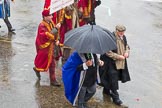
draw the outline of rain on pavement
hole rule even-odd
[[[162,0],[102,0],[102,5],[96,8],[96,23],[112,31],[114,30],[115,25],[120,23],[124,24],[127,28],[126,34],[128,42],[131,48],[131,54],[128,60],[128,64],[131,77],[131,81],[124,84],[120,84],[120,88],[119,92],[120,96],[124,103],[126,105],[130,108],[162,108],[162,56],[162,12]],[[40,82],[37,79],[33,70],[32,69],[33,65],[33,61],[36,53],[34,44],[35,40],[36,33],[38,25],[41,20],[41,11],[43,7],[44,0],[15,0],[15,3],[11,3],[11,18],[9,19],[16,30],[16,34],[8,34],[6,25],[4,24],[3,20],[0,20],[0,25],[2,26],[0,29],[0,108],[73,108],[67,101],[64,96],[63,83],[61,88],[53,87],[50,86],[49,83],[48,73],[41,73],[42,78]],[[93,108],[122,108],[115,105],[111,102],[110,97],[106,96],[102,94],[102,87],[98,87],[95,96],[90,100],[89,105]],[[61,81],[61,64],[59,61],[57,71],[58,80]]]

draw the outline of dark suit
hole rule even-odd
[[[88,67],[87,71],[86,69],[86,74],[83,84],[83,86],[89,87],[93,85],[94,85],[95,81],[96,83],[97,77],[97,58],[96,54],[93,54],[94,60],[94,65],[96,66],[92,66]],[[81,71],[83,70],[83,65],[79,65],[81,66],[78,66],[78,70]]]
[[[77,108],[86,108],[86,102],[94,95],[96,91],[96,87],[97,73],[97,58],[96,54],[93,54],[93,58],[92,56],[93,61],[93,65],[88,67],[88,70],[87,68],[86,73],[84,81],[78,96],[78,105],[79,107]],[[77,67],[79,68],[76,68],[80,71],[84,70],[83,68],[83,64]],[[86,59],[88,58],[86,57],[85,57]]]

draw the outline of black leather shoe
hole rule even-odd
[[[14,32],[16,30],[12,28],[8,30],[10,31],[8,32]]]
[[[39,80],[41,80],[41,76],[39,70],[38,72],[34,66],[33,69],[35,72],[35,73]]]
[[[76,108],[85,108],[83,104],[78,104],[78,107]]]
[[[124,103],[120,100],[119,96],[119,92],[118,94],[117,90],[112,90],[114,91],[111,91],[110,95],[112,98],[114,104],[121,106],[121,104],[122,104]]]
[[[84,108],[90,108],[87,104],[87,103],[82,104],[84,105]]]
[[[115,104],[120,106],[121,105],[124,103],[119,99],[113,99],[113,103],[115,103]]]
[[[55,81],[50,83],[52,85],[50,86],[55,86],[60,87],[61,85],[58,81]]]

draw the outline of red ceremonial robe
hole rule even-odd
[[[36,70],[39,71],[47,71],[50,65],[53,58],[53,56],[54,50],[53,52],[54,46],[54,35],[50,33],[51,29],[55,26],[53,22],[49,23],[48,23],[44,21],[43,21],[39,24],[38,31],[35,44],[36,46],[37,54],[34,62],[35,64]]]

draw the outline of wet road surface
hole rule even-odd
[[[97,24],[107,28],[113,32],[115,25],[120,23],[124,24],[127,28],[126,34],[129,44],[131,48],[131,54],[128,60],[128,64],[130,72],[131,77],[131,81],[124,84],[120,84],[120,91],[119,89],[120,96],[124,103],[131,108],[162,108],[162,58],[162,51],[162,2],[155,1],[157,2],[139,0],[102,0],[102,5],[96,8],[96,20]],[[33,61],[36,53],[34,43],[38,24],[41,20],[41,12],[43,5],[44,0],[16,0],[15,3],[11,3],[11,16],[10,20],[13,26],[16,30],[16,34],[8,34],[6,26],[2,20],[0,20],[1,27],[0,30],[0,108],[70,108],[72,107],[66,100],[64,96],[63,86],[60,88],[50,86],[49,83],[48,73],[41,73],[42,78],[40,82],[37,79],[32,69],[33,65]],[[93,108],[122,108],[113,104],[108,96],[102,95],[102,87],[98,87],[95,96],[90,100],[89,105]],[[58,80],[61,81],[61,65],[59,62],[58,66],[57,71]]]

